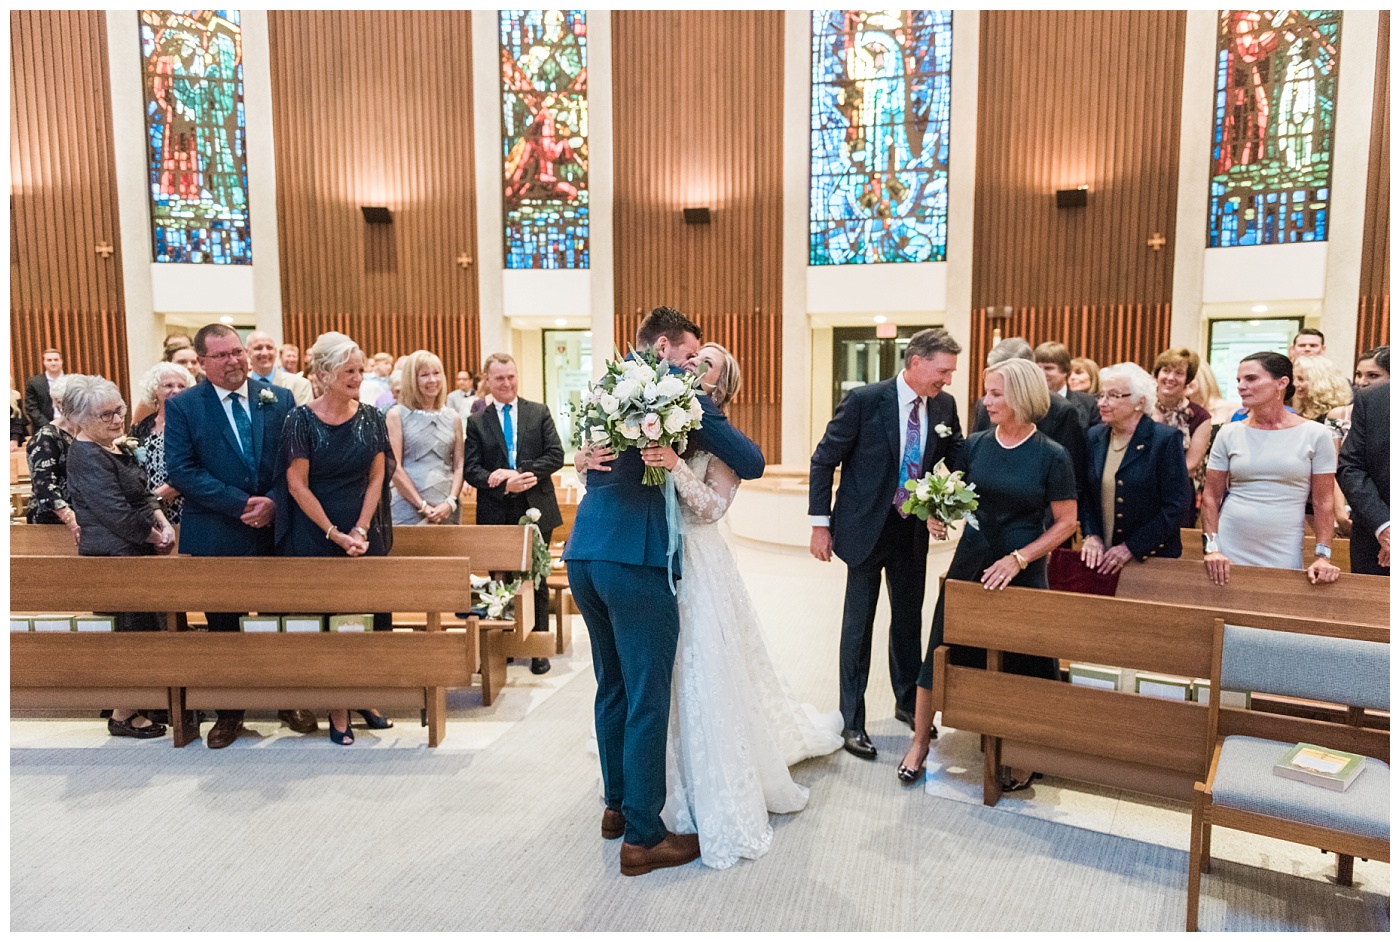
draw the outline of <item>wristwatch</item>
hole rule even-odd
[[[1314,548],[1314,556],[1332,560],[1332,552],[1330,546],[1320,544],[1316,544]]]
[[[1203,533],[1202,536],[1204,554],[1216,553],[1220,552],[1218,542],[1218,533]]]

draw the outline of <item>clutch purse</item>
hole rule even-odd
[[[1077,551],[1058,547],[1051,554],[1047,568],[1048,587],[1052,590],[1104,596],[1115,596],[1120,573],[1102,574],[1086,566]]]

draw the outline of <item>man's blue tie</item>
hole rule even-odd
[[[250,470],[255,470],[251,424],[247,411],[241,403],[239,393],[234,392],[229,395],[233,419],[245,460]]]
[[[504,436],[506,440],[508,452],[508,464],[511,469],[515,469],[516,463],[516,451],[514,439],[514,435],[513,422],[511,414],[511,405],[508,404],[503,406],[504,420]]]

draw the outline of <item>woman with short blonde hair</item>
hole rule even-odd
[[[1329,360],[1322,356],[1303,356],[1294,361],[1294,376],[1295,392],[1291,404],[1295,411],[1307,420],[1322,421],[1331,410],[1352,403],[1352,390],[1346,376]]]
[[[1070,376],[1067,384],[1071,390],[1097,395],[1100,391],[1100,373],[1098,364],[1092,359],[1085,357],[1078,357],[1071,360]]]
[[[387,410],[385,417],[389,438],[397,466],[392,478],[393,490],[392,511],[394,526],[461,523],[459,502],[464,472],[464,429],[462,419],[455,409],[446,408],[447,383],[441,360],[428,350],[418,350],[409,355],[401,371],[401,387],[397,402]]]
[[[1008,406],[1013,409],[1017,423],[1033,425],[1045,417],[1050,408],[1050,396],[1043,371],[1031,361],[1017,358],[1003,361],[987,368],[985,375],[1001,375],[1004,380],[1004,397]]]

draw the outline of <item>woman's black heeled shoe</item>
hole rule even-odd
[[[353,731],[350,724],[348,714],[347,715],[347,726],[343,731],[336,728],[332,718],[328,714],[329,737],[332,742],[338,745],[348,746],[354,743],[355,739]]]
[[[1008,775],[1002,776],[997,783],[1003,792],[1015,792],[1029,789],[1035,781],[1043,779],[1043,774],[1038,772],[1032,772],[1025,780],[1019,781],[1015,780],[1012,776]]]
[[[897,771],[897,775],[900,782],[907,786],[913,784],[926,774],[926,759],[925,762],[920,764],[916,769],[909,769],[901,763]]]
[[[357,709],[355,712],[359,713],[365,721],[367,728],[374,730],[384,730],[394,727],[393,721],[385,716],[379,714],[373,710],[361,710]]]

